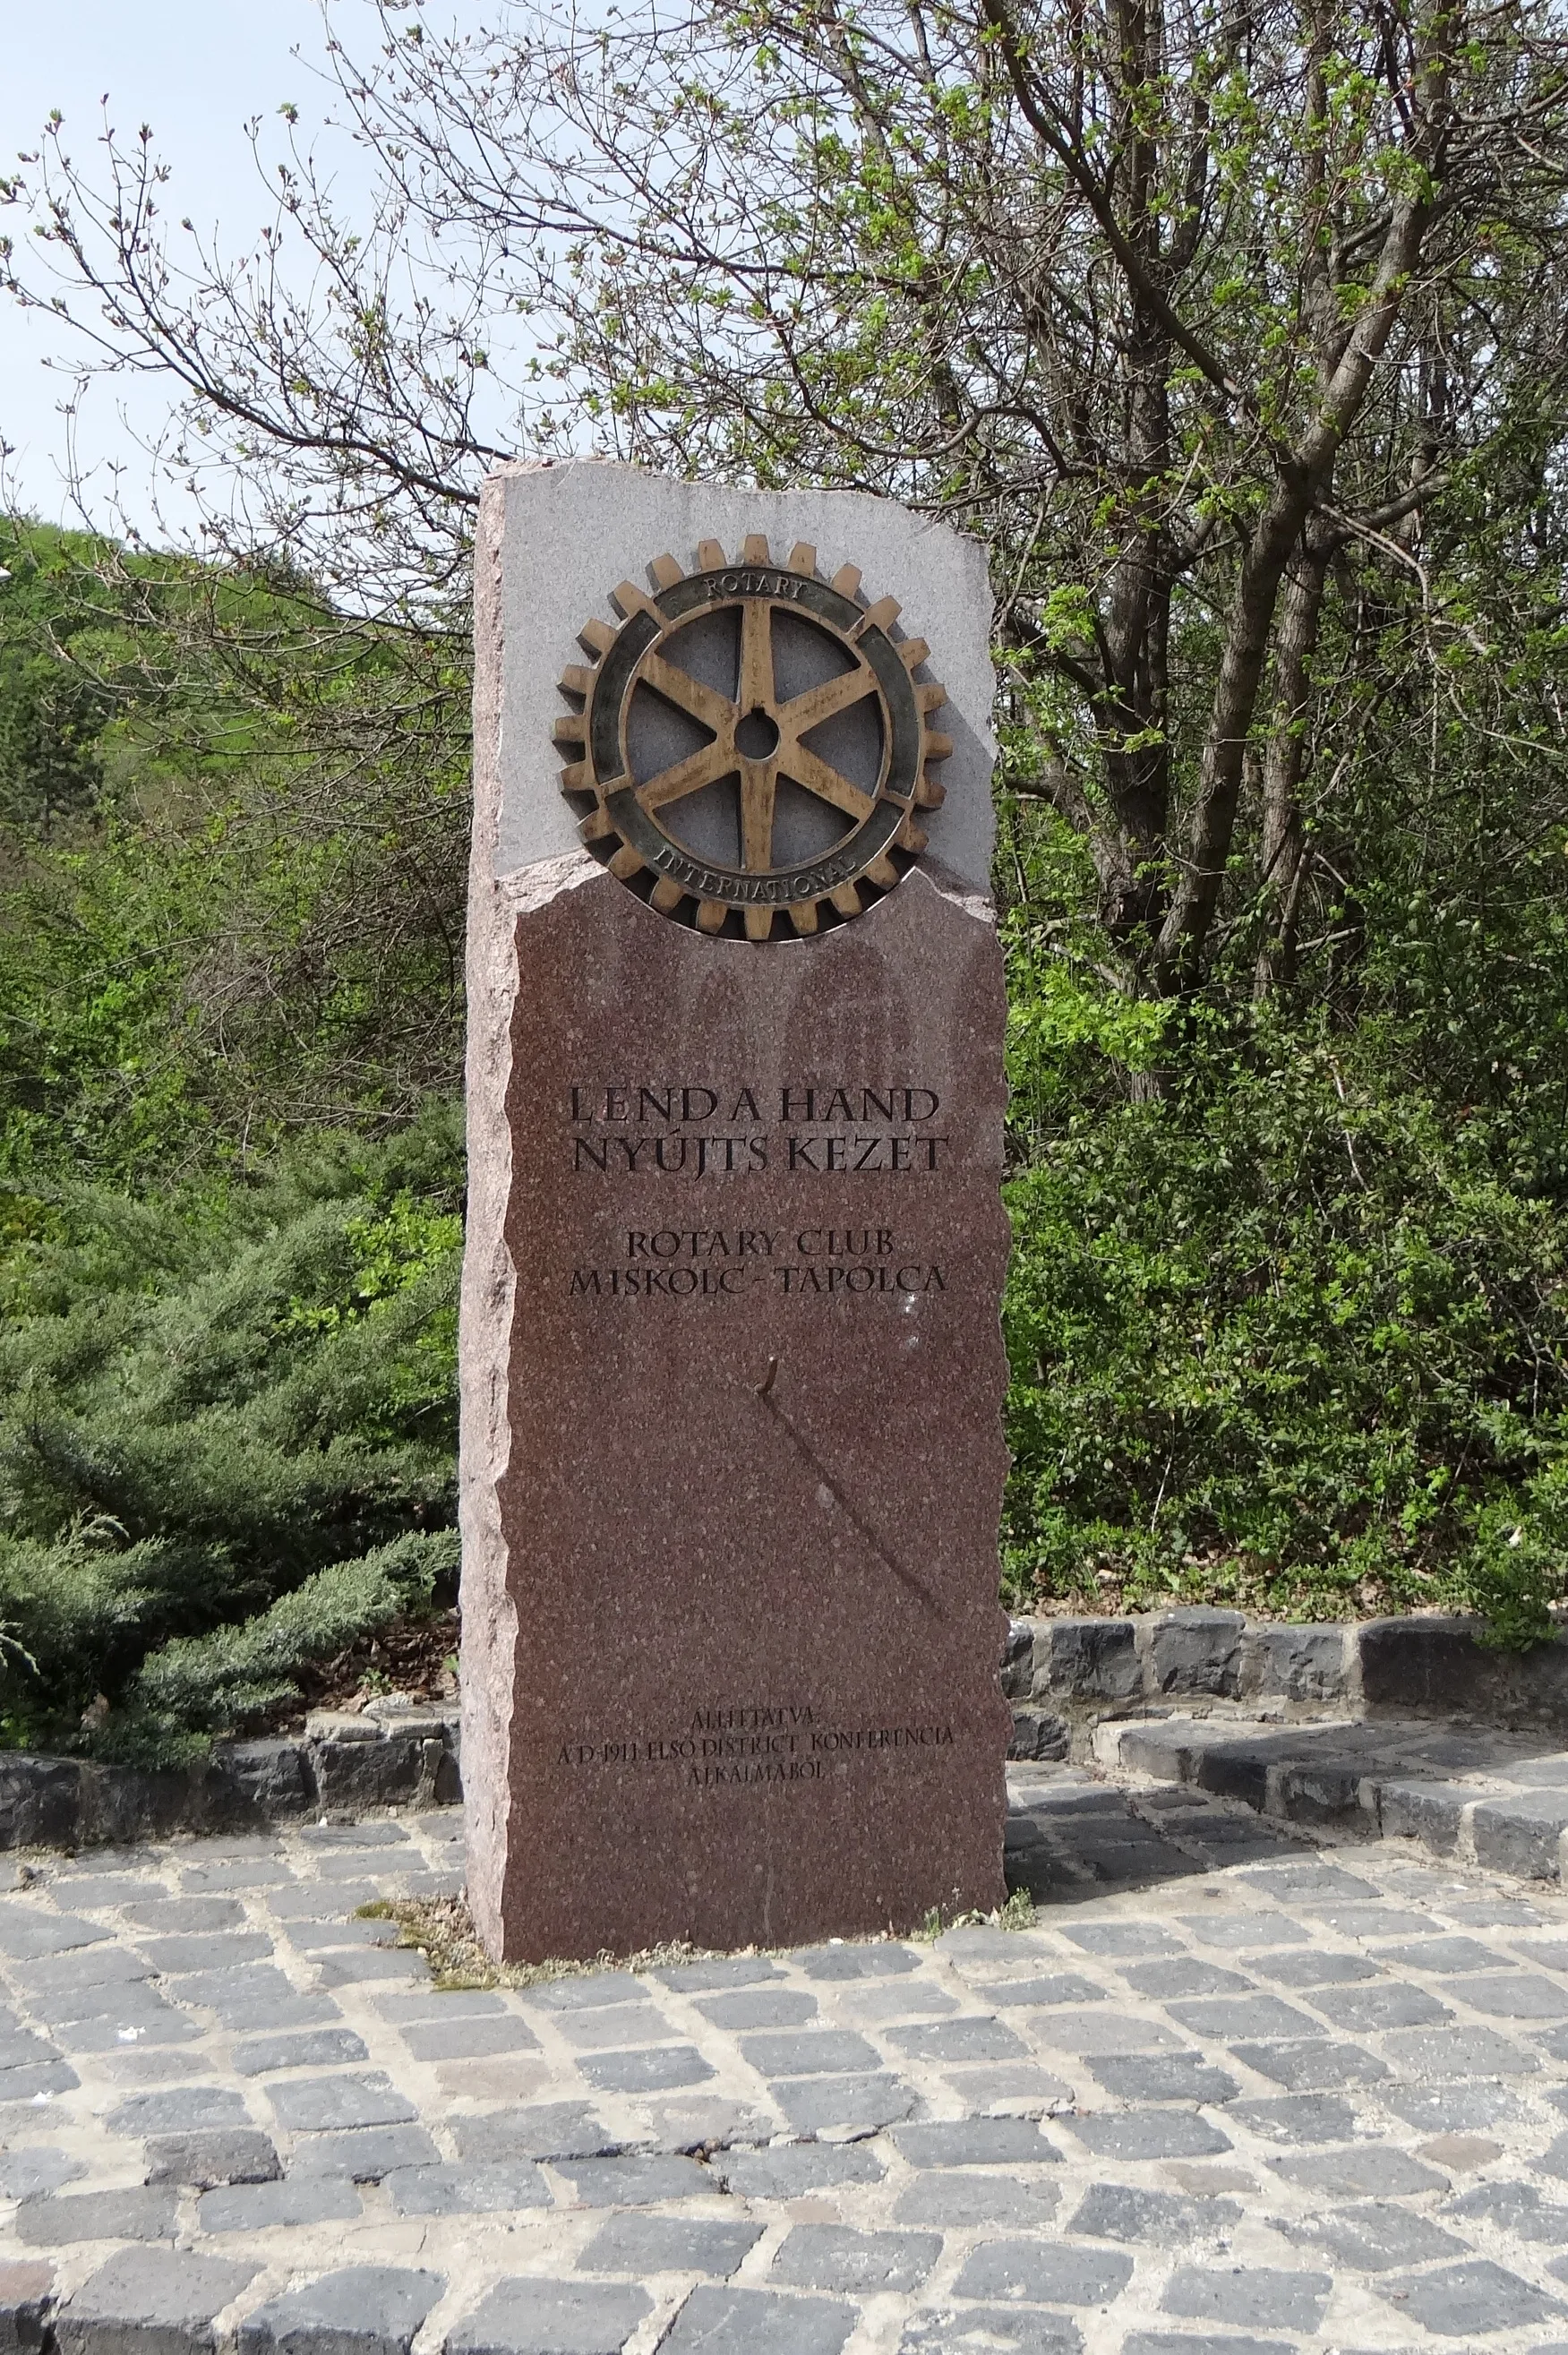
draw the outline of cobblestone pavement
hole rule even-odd
[[[1050,2355],[1289,2355],[1293,2349],[1568,2349],[1568,1901],[1396,1841],[1320,1849],[1188,1788],[1154,1784],[1132,1795],[1067,1767],[1016,1775],[1011,1870],[1038,1898],[1035,1925],[563,1978],[522,1990],[445,1995],[355,1906],[386,1892],[449,1890],[459,1877],[456,1812],[62,1859],[0,1905],[0,2193],[9,2201],[0,2313],[5,2347],[152,2355],[231,2345],[249,2355],[814,2355],[1050,2350]]]

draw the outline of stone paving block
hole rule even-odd
[[[636,1977],[625,1972],[610,1971],[567,1977],[529,1987],[525,1998],[528,2004],[551,2012],[567,2012],[634,2003],[651,2004],[651,1992]]]
[[[834,1942],[824,1947],[797,1950],[791,1958],[811,1979],[829,1982],[901,1975],[919,1968],[919,1957],[903,1945],[893,1943],[852,1944]]]
[[[1445,1896],[1443,1910],[1451,1919],[1480,1927],[1509,1926],[1541,1926],[1543,1918],[1536,1908],[1523,1898],[1509,1896],[1496,1891],[1458,1902]]]
[[[635,2206],[710,2196],[720,2189],[711,2170],[690,2158],[673,2156],[628,2156],[558,2161],[556,2171],[571,2183],[577,2205],[594,2207]]]
[[[870,2132],[912,2116],[921,2105],[916,2089],[892,2075],[876,2075],[799,2079],[771,2084],[770,2094],[784,2116],[799,2134],[813,2135],[837,2128]]]
[[[764,2225],[747,2220],[657,2216],[644,2212],[614,2218],[600,2228],[576,2259],[578,2271],[626,2274],[641,2278],[667,2273],[691,2274],[720,2280],[730,2277],[763,2234]]]
[[[339,1880],[305,1880],[268,1893],[269,1910],[286,1926],[295,1922],[341,1917],[360,1903],[379,1901],[382,1893],[372,1881],[365,1881],[351,1885]]]
[[[901,2157],[915,2169],[1058,2163],[1061,2154],[1029,2118],[1001,2117],[912,2123],[897,2126],[891,2140]]]
[[[292,1923],[288,1933],[289,1943],[297,1952],[312,1956],[340,1949],[371,1945],[382,1947],[396,1946],[400,1933],[396,1922],[380,1918],[364,1919],[347,1915]]]
[[[873,2144],[859,2142],[843,2145],[792,2144],[761,2149],[716,2152],[708,2170],[715,2184],[745,2199],[787,2200],[848,2185],[882,2181],[886,2169]]]
[[[423,1955],[414,1950],[379,1947],[354,1953],[333,1953],[322,1958],[319,1967],[320,1984],[325,1988],[354,1986],[368,1982],[428,1978],[429,1966]]]
[[[283,2080],[269,2089],[278,2124],[293,2131],[310,2132],[412,2123],[418,2115],[413,2105],[382,2072]]]
[[[1481,2083],[1464,2083],[1435,2087],[1387,2087],[1379,2090],[1381,2105],[1416,2130],[1430,2133],[1468,2132],[1524,2119],[1529,2114],[1518,2097],[1499,2085]]]
[[[636,2046],[665,2045],[684,2037],[685,2030],[672,2022],[663,2010],[651,2005],[645,2007],[625,2006],[560,2015],[549,2024],[552,2031],[578,2051],[619,2051]]]
[[[984,2243],[968,2254],[954,2285],[953,2296],[959,2299],[995,2299],[1083,2307],[1104,2304],[1118,2295],[1131,2278],[1134,2260],[1122,2254],[1057,2241],[1005,2240]]]
[[[53,2270],[47,2261],[24,2261],[0,2264],[0,2350],[6,2355],[37,2355],[51,2336],[49,2320],[55,2300]]]
[[[1495,1970],[1499,1958],[1496,1952],[1477,1940],[1463,1934],[1437,1935],[1378,1949],[1378,1964],[1393,1969],[1458,1974]]]
[[[276,2034],[236,2044],[230,2055],[233,2067],[244,2076],[257,2076],[305,2067],[325,2067],[368,2060],[368,2049],[357,2033],[347,2028],[323,2028],[313,2031]]]
[[[137,2137],[179,2132],[190,2128],[250,2125],[251,2121],[242,2094],[229,2088],[197,2083],[134,2095],[111,2111],[105,2123],[113,2133]]]
[[[950,2085],[970,2115],[1015,2115],[1034,2118],[1051,2114],[1072,2102],[1072,2088],[1058,2077],[1038,2068],[1016,2062],[996,2066],[954,2070],[947,2078]]]
[[[299,2136],[294,2143],[293,2166],[295,2172],[345,2177],[355,2182],[378,2182],[394,2169],[438,2163],[441,2155],[432,2135],[421,2125],[403,2125],[379,2128],[373,2127]]]
[[[922,2310],[908,2323],[899,2344],[899,2355],[1076,2355],[1083,2344],[1082,2333],[1069,2317],[1038,2308],[948,2306]]]
[[[526,2161],[487,2163],[436,2164],[391,2170],[381,2179],[399,2215],[444,2215],[487,2212],[551,2205],[549,2188],[538,2167]]]
[[[485,2058],[521,2051],[539,2051],[539,2040],[522,2020],[510,2015],[496,2019],[454,2019],[406,2023],[400,2032],[413,2060],[429,2062],[466,2058]]]
[[[1379,1978],[1380,1966],[1368,1956],[1307,1949],[1298,1953],[1290,1950],[1254,1959],[1253,1966],[1260,1976],[1294,1988],[1308,1989],[1322,1987],[1356,1984]]]
[[[1536,2187],[1523,2182],[1491,2180],[1445,2202],[1443,2213],[1461,2220],[1477,2216],[1488,2218],[1525,2241],[1548,2243],[1558,2247],[1568,2247],[1568,2207],[1547,2202]]]
[[[238,2335],[239,2355],[407,2355],[419,2326],[444,2291],[444,2279],[432,2272],[363,2264],[328,2273],[260,2307],[241,2321]]]
[[[1287,2043],[1238,2044],[1232,2048],[1235,2058],[1248,2067],[1293,2091],[1307,2092],[1329,2089],[1351,2083],[1377,2083],[1389,2074],[1385,2062],[1376,2056],[1349,2044],[1327,2040]]]
[[[891,2025],[885,2031],[889,2042],[908,2057],[930,2060],[937,2063],[1026,2060],[1029,2050],[1005,2023],[986,2018]]]
[[[513,2017],[502,1994],[480,1989],[443,1989],[432,1984],[422,1987],[405,1990],[399,1988],[377,1989],[371,1997],[379,2015],[398,2025],[417,2020]]]
[[[1152,2018],[1104,2010],[1054,2009],[1043,2012],[1029,2024],[1036,2043],[1083,2058],[1100,2054],[1125,2055],[1142,2051],[1179,2051],[1181,2040],[1175,2032]]]
[[[454,2326],[443,2341],[443,2355],[617,2355],[653,2306],[642,2288],[530,2277],[512,2277],[495,2285],[473,2314]]]
[[[456,2115],[450,2121],[460,2155],[465,2160],[480,2162],[522,2158],[539,2160],[595,2158],[613,2154],[620,2147],[616,2138],[586,2104],[517,2105],[515,2108]]]
[[[1307,1944],[1310,1934],[1304,1925],[1285,1915],[1260,1912],[1232,1912],[1216,1906],[1209,1914],[1182,1916],[1181,1925],[1199,1944],[1221,1947],[1233,1954],[1274,1947],[1299,1947]]]
[[[783,1977],[777,1965],[765,1956],[741,1955],[719,1957],[663,1968],[652,1975],[662,1984],[677,1992],[688,1993],[759,1986]]]
[[[588,2082],[602,2091],[633,2094],[688,2085],[709,2080],[716,2073],[694,2045],[664,2045],[633,2050],[583,2055],[578,2064]]]
[[[858,2318],[856,2307],[840,2300],[699,2284],[682,2307],[668,2335],[660,2342],[660,2355],[838,2355]],[[468,2350],[453,2350],[452,2355],[468,2355]]]
[[[1163,1928],[1152,1923],[1109,1921],[1102,1923],[1062,1923],[1061,1934],[1069,1942],[1085,1953],[1112,1958],[1163,1955],[1179,1953],[1179,1942]]]
[[[1175,2001],[1165,2006],[1173,2019],[1191,2034],[1207,2038],[1222,2038],[1232,2045],[1243,2041],[1275,2041],[1323,2035],[1325,2030],[1311,2015],[1274,1997],[1260,1994],[1250,1998]]]
[[[222,2184],[263,2182],[278,2177],[282,2171],[275,2146],[269,2136],[255,2127],[222,2127],[195,2129],[151,2137],[145,2144],[148,2184],[177,2184],[206,2190]]]
[[[1083,2005],[1110,2000],[1111,1991],[1074,1973],[1060,1973],[1007,1981],[990,1982],[976,1987],[976,2000],[997,2008],[1029,2009]]]
[[[1457,2025],[1438,2030],[1413,2030],[1395,2031],[1388,2037],[1385,2048],[1392,2062],[1404,2076],[1446,2079],[1520,2075],[1537,2073],[1541,2064],[1536,2055],[1490,2030]]]
[[[1366,2142],[1344,2150],[1319,2151],[1268,2159],[1271,2170],[1306,2190],[1338,2196],[1372,2195],[1396,2197],[1447,2188],[1447,2178],[1396,2147],[1381,2143]]]
[[[251,1931],[173,1937],[152,1936],[136,1939],[139,1949],[160,1975],[175,1976],[237,1966],[246,1962],[264,1960],[273,1953],[273,1941],[264,1931]]]
[[[1558,1879],[1558,1849],[1562,1832],[1568,1828],[1568,1793],[1543,1792],[1486,1799],[1477,1805],[1470,1821],[1475,1852],[1478,1863],[1521,1878]]]
[[[131,1904],[127,1910],[129,1921],[139,1928],[153,1933],[174,1934],[203,1933],[243,1927],[246,1919],[242,1905],[232,1898],[214,1895],[175,1898],[161,1895]]]
[[[1294,2355],[1287,2342],[1232,2335],[1212,2336],[1142,2330],[1129,2333],[1123,2343],[1123,2355]]]
[[[1128,2242],[1147,2242],[1158,2246],[1182,2248],[1193,2243],[1230,2234],[1244,2211],[1233,2200],[1223,2198],[1204,2199],[1152,2191],[1118,2184],[1093,2185],[1081,2203],[1068,2229],[1095,2237]]]
[[[1402,2264],[1423,2264],[1443,2257],[1467,2255],[1466,2244],[1423,2215],[1381,2202],[1371,2202],[1301,2219],[1273,2218],[1274,2229],[1296,2244],[1323,2247],[1346,2265],[1364,2272],[1381,2272]]]
[[[0,2198],[21,2200],[59,2189],[66,2182],[79,2179],[86,2170],[85,2162],[45,2142],[0,2153]]]
[[[818,2008],[816,1998],[801,1990],[766,1986],[697,1998],[696,2008],[716,2026],[732,2032],[752,2029],[797,2027],[817,2017]]]
[[[754,2034],[742,2037],[740,2050],[750,2065],[768,2077],[795,2077],[877,2070],[880,2060],[874,2047],[854,2031],[823,2029],[798,2034]]]
[[[181,2355],[215,2345],[214,2318],[254,2278],[255,2266],[226,2259],[164,2249],[140,2248],[117,2252],[77,2291],[57,2318],[56,2330],[62,2355]]]
[[[1191,1956],[1124,1966],[1120,1974],[1139,1995],[1157,1999],[1241,1994],[1253,1990],[1255,1983],[1243,1975]],[[989,1991],[984,1991],[986,1999],[992,1999]]]
[[[0,1954],[17,1961],[63,1955],[76,1948],[109,1942],[112,1933],[79,1916],[23,1901],[0,1901]]]
[[[1317,2329],[1333,2279],[1326,2274],[1286,2272],[1254,2267],[1209,2268],[1179,2266],[1170,2277],[1161,2300],[1161,2311],[1176,2317],[1207,2320],[1242,2328],[1283,2328],[1311,2335]]]
[[[923,2286],[942,2250],[940,2232],[858,2231],[836,2225],[796,2223],[773,2258],[770,2279],[796,2287],[868,2295],[881,2291],[913,2292]]]
[[[1169,2102],[1223,2105],[1240,2094],[1238,2080],[1193,2053],[1147,2056],[1109,2054],[1091,2057],[1088,2066],[1094,2079],[1109,2093],[1125,2101],[1148,2103]]]
[[[1349,2141],[1357,2131],[1357,2115],[1348,2102],[1333,2094],[1303,2094],[1265,2100],[1236,2103],[1228,2108],[1226,2116],[1268,2140],[1289,2146]]]
[[[1184,2110],[1167,2108],[1074,2116],[1065,2121],[1073,2135],[1094,2157],[1130,2161],[1201,2158],[1232,2150],[1231,2138],[1203,2118]]]
[[[16,2211],[14,2228],[19,2241],[32,2246],[62,2246],[75,2242],[123,2240],[152,2241],[171,2237],[175,2228],[177,2194],[171,2189],[136,2187],[128,2189],[47,2195],[25,2202]]]
[[[1537,1974],[1509,1972],[1489,1976],[1477,1976],[1452,1982],[1445,1990],[1454,1998],[1488,2016],[1529,2020],[1562,2019],[1568,2012],[1568,1991]]]
[[[1048,2179],[1020,2179],[992,2170],[978,2172],[957,2169],[923,2172],[899,2194],[892,2211],[894,2223],[949,2231],[980,2228],[1045,2231],[1056,2211],[1060,2197],[1056,2185]]]
[[[1313,1994],[1314,2004],[1336,2027],[1356,2033],[1375,2033],[1388,2029],[1427,2026],[1454,2018],[1450,2009],[1428,1991],[1398,1980],[1364,1986],[1323,1987]]]
[[[28,2009],[45,2019],[81,2016],[59,2007],[83,1991],[146,1981],[153,1976],[151,1965],[135,1954],[109,1941],[106,1933],[103,1943],[27,1960]]]
[[[296,2174],[275,2181],[216,2189],[204,2193],[197,2204],[198,2228],[207,2234],[251,2233],[282,2226],[311,2226],[316,2223],[354,2220],[361,2214],[363,2205],[350,2180]]]
[[[170,1982],[167,1989],[180,2003],[215,2010],[229,2024],[241,2024],[248,2004],[284,1998],[296,1992],[284,1973],[273,1964],[256,1964],[230,1969],[220,1968],[181,1976]]]
[[[0,2070],[0,2103],[30,2101],[38,2096],[69,2091],[81,2082],[68,2062],[62,2060]]]
[[[1532,2326],[1560,2318],[1568,2308],[1492,2261],[1474,2258],[1436,2271],[1398,2277],[1375,2285],[1379,2293],[1435,2336],[1457,2337]]]

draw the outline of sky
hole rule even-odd
[[[165,210],[220,229],[227,248],[248,246],[271,211],[243,129],[252,115],[272,118],[285,101],[299,106],[303,128],[324,121],[330,104],[319,74],[325,41],[316,0],[0,0],[0,172],[10,173],[17,154],[33,149],[51,108],[63,112],[67,146],[79,161],[88,157],[102,126],[101,101],[108,95],[110,120],[123,134],[147,122],[174,176]],[[66,426],[59,407],[72,395],[71,374],[51,373],[46,362],[70,350],[58,325],[0,297],[0,439],[13,447],[6,488],[49,520],[76,521],[65,482]],[[156,379],[92,384],[81,409],[76,441],[95,501],[105,500],[119,464],[125,506],[144,527],[150,522],[149,463],[137,443],[166,416],[171,395]],[[340,0],[336,12],[347,32],[369,20],[359,0]],[[348,196],[359,164],[346,141],[339,149],[339,186]],[[0,210],[0,230],[16,236],[22,226],[15,211]],[[441,13],[477,22],[477,0]],[[186,522],[176,499],[169,521]]]

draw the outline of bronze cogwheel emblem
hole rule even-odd
[[[938,806],[944,792],[930,773],[953,749],[927,722],[946,700],[942,686],[915,679],[930,651],[923,639],[893,637],[900,608],[892,598],[859,602],[860,572],[847,564],[827,581],[817,576],[816,549],[801,542],[776,564],[764,537],[749,536],[732,564],[717,540],[700,542],[692,573],[667,554],[650,564],[651,592],[625,581],[610,592],[620,627],[592,618],[579,634],[590,664],[567,667],[560,685],[573,711],[555,723],[554,742],[569,761],[560,776],[588,847],[656,910],[705,933],[763,941],[805,935],[857,916],[896,884],[927,844],[916,813]]]

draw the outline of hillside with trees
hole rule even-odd
[[[1560,8],[1097,5],[720,6],[671,29],[513,9],[494,35],[444,38],[388,0],[336,51],[339,110],[384,175],[375,218],[346,220],[304,143],[283,159],[276,218],[253,252],[223,261],[172,220],[150,139],[76,160],[59,129],[8,184],[10,290],[75,325],[101,367],[164,370],[176,405],[167,455],[208,500],[201,560],[16,527],[0,597],[0,1230],[5,1238],[0,1583],[12,1738],[34,1738],[68,1654],[83,1661],[49,1738],[158,1745],[244,1721],[294,1676],[315,1593],[335,1643],[366,1594],[443,1578],[449,1538],[469,544],[478,481],[500,459],[595,449],[687,474],[887,492],[981,534],[991,551],[1002,742],[997,886],[1011,975],[1011,1446],[1003,1586],[1015,1604],[1214,1598],[1314,1615],[1461,1604],[1527,1643],[1568,1586],[1568,596],[1567,27]]]

